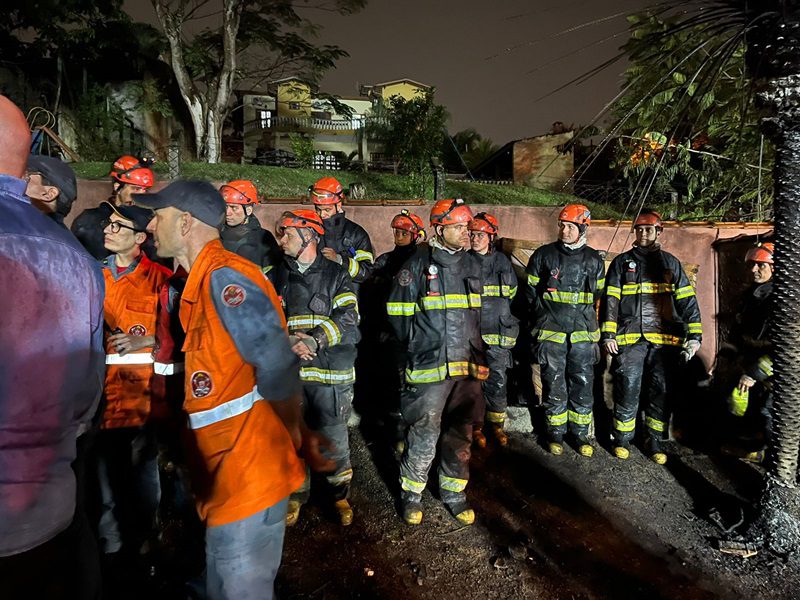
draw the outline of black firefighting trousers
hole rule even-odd
[[[483,423],[485,417],[486,422],[502,425],[506,419],[507,399],[507,371],[513,364],[510,349],[502,348],[498,346],[490,345],[487,349],[486,354],[489,370],[489,376],[482,384],[484,402],[479,402],[477,407],[475,423],[479,426]]]
[[[435,457],[438,443],[440,460],[439,471],[439,486],[441,498],[445,503],[454,504],[464,501],[464,490],[468,482],[471,451],[473,421],[476,403],[482,400],[481,382],[473,379],[448,379],[437,383],[407,386],[401,398],[401,411],[407,427],[405,450],[400,462],[401,498],[405,501],[418,501],[427,483],[428,473]]]
[[[353,384],[337,385],[328,385],[303,382],[303,409],[304,419],[308,428],[318,432],[332,442],[334,448],[322,450],[323,455],[335,462],[335,470],[327,476],[328,490],[334,501],[348,497],[353,472],[351,464],[347,423],[351,414],[354,391]],[[290,497],[305,504],[310,494],[310,474],[307,470],[305,483]]]
[[[586,438],[592,419],[594,366],[598,357],[598,349],[596,344],[589,342],[572,343],[568,341],[563,343],[549,342],[541,342],[536,353],[541,372],[543,403],[545,410],[548,438],[554,441],[561,441],[568,428],[571,434],[582,439]]]
[[[646,443],[658,443],[666,438],[670,414],[669,402],[680,358],[681,348],[677,346],[659,345],[642,340],[633,344],[620,346],[619,353],[614,359],[612,365],[614,380],[614,413],[613,434],[615,443],[627,443],[634,438],[636,422],[641,397],[644,401],[646,433]]]

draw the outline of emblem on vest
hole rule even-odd
[[[201,398],[210,394],[212,389],[213,384],[210,376],[207,372],[201,371],[197,371],[192,374],[190,381],[192,390],[192,395],[197,398]]]
[[[129,328],[128,334],[134,336],[142,337],[146,336],[147,332],[146,328],[140,324],[135,324]]]
[[[231,307],[238,307],[246,300],[246,292],[240,285],[230,284],[224,288],[221,294],[221,299],[224,304]]]

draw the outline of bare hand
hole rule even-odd
[[[321,254],[327,259],[335,262],[339,262],[339,256],[336,251],[330,248],[326,247],[321,249]]]
[[[302,341],[304,339],[313,339],[308,334],[300,332],[296,332],[291,334],[300,340],[298,341],[290,348],[301,360],[310,361],[316,357],[316,353],[312,351],[308,344]]]
[[[747,375],[743,374],[740,378],[739,382],[737,387],[740,393],[744,393],[755,384],[755,380]]]
[[[121,333],[110,335],[107,339],[107,345],[108,349],[123,356],[131,352],[137,351],[154,345],[154,336],[137,336]]]
[[[619,353],[619,349],[618,344],[615,339],[607,339],[603,341],[603,343],[605,349],[609,354],[616,355]]]
[[[310,469],[316,472],[332,472],[336,466],[335,462],[331,459],[327,458],[322,454],[321,450],[326,450],[329,452],[335,451],[335,447],[333,443],[324,436],[317,432],[306,429],[303,433],[301,450],[301,454]]]

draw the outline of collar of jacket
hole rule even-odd
[[[292,273],[302,276],[311,271],[321,270],[323,262],[328,260],[318,251],[315,259],[304,273],[300,273],[297,259],[284,254],[284,259],[288,269]]]
[[[192,303],[196,303],[200,294],[200,289],[204,274],[210,263],[218,253],[224,251],[221,240],[215,239],[208,243],[203,248],[197,257],[189,272],[182,296],[180,300]]]
[[[643,257],[649,254],[653,254],[661,251],[661,244],[657,241],[651,245],[647,247],[642,247],[634,242],[632,249],[633,251]]]
[[[141,265],[145,265],[145,266],[151,262],[140,247],[140,255],[122,272],[117,274],[116,254],[109,255],[105,260],[106,266],[110,271],[115,282],[116,281],[133,272]],[[134,280],[134,284],[137,286],[138,282]]]
[[[230,227],[225,225],[221,231],[221,238],[224,240],[238,240],[247,236],[250,232],[261,228],[260,223],[254,214],[249,217],[247,221],[239,225]]]
[[[753,287],[752,293],[753,297],[759,300],[763,300],[771,294],[773,290],[773,282],[771,278],[770,280],[762,284],[758,284]]]
[[[4,191],[14,196],[19,200],[24,202],[30,204],[30,199],[25,194],[27,185],[24,180],[5,174],[0,174],[0,190]]]
[[[338,213],[327,219],[323,219],[323,225],[325,232],[325,236],[331,236],[334,238],[338,238],[341,234],[346,221],[346,213],[343,211]]]

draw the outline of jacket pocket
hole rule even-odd
[[[500,346],[503,348],[513,348],[516,343],[516,340],[519,334],[519,320],[511,314],[499,316],[499,322]]]

